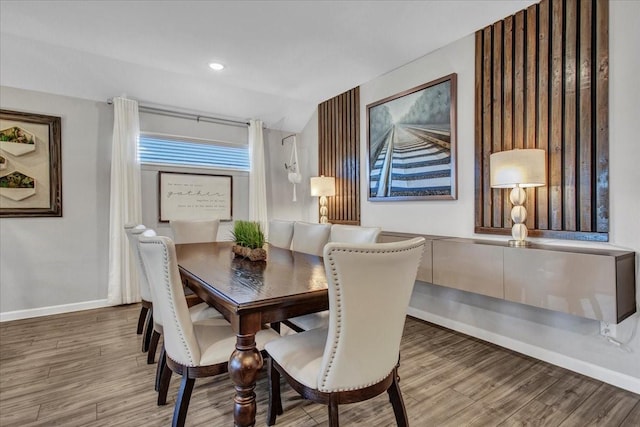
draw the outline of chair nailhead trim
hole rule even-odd
[[[174,304],[170,302],[170,309],[174,318],[175,323],[178,331],[180,340],[184,349],[187,354],[189,361],[186,366],[195,366],[194,357],[184,337],[185,335],[180,323],[178,322]],[[152,244],[159,244],[162,248],[164,272],[164,285],[167,289],[169,294],[172,294],[172,290],[170,280],[170,273],[168,267],[168,254],[166,244],[161,241],[153,241]]]

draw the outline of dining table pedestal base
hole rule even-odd
[[[255,334],[239,335],[237,335],[236,349],[232,354],[229,361],[228,369],[230,377],[235,386],[236,393],[234,399],[234,425],[240,427],[255,425],[256,407],[256,399],[255,390],[257,377],[259,372],[263,366],[263,359],[261,353],[257,350],[255,342]]]

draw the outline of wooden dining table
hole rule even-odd
[[[220,311],[231,324],[237,336],[236,347],[230,356],[228,368],[230,377],[235,386],[234,407],[234,425],[239,426],[251,426],[255,424],[256,408],[255,386],[258,373],[263,365],[263,359],[255,344],[255,334],[267,325],[293,317],[328,309],[328,296],[326,276],[322,257],[306,254],[269,246],[266,261],[254,261],[235,257],[231,250],[232,241],[176,245],[176,253],[181,275],[189,288],[211,306]]]

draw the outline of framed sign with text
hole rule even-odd
[[[232,176],[170,172],[159,171],[158,179],[159,221],[164,222],[175,220],[218,219],[222,221],[232,221]]]

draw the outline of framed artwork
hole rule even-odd
[[[441,78],[367,105],[367,119],[368,201],[415,200],[453,200],[457,198],[456,183],[456,73]]]
[[[61,118],[59,117],[12,111],[1,109],[0,114],[0,217],[42,217],[49,216],[62,217],[61,152]]]
[[[232,176],[171,172],[159,171],[158,179],[159,221],[166,222],[173,220],[218,219],[222,221],[232,221]]]

